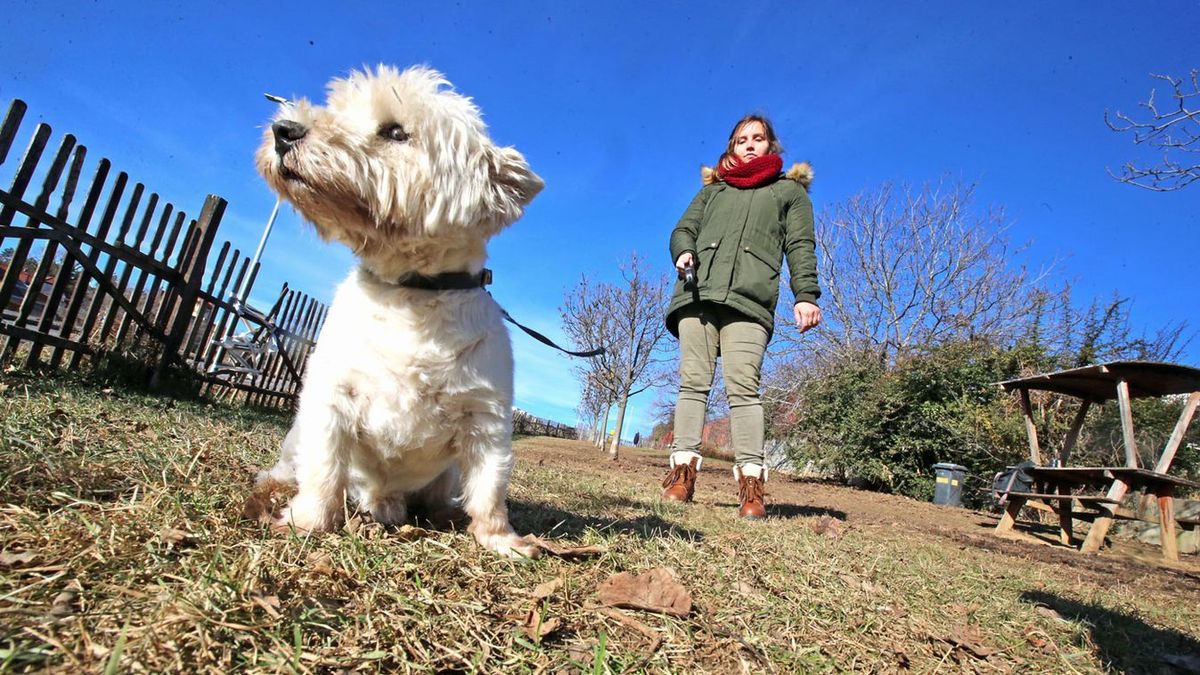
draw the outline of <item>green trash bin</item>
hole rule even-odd
[[[960,507],[961,503],[962,487],[967,471],[966,467],[951,463],[939,463],[932,466],[935,471],[935,487],[933,501],[936,504]]]

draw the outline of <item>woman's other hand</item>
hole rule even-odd
[[[688,251],[681,254],[675,262],[675,267],[680,274],[683,274],[686,266],[690,266],[694,267],[695,261],[692,252]]]
[[[799,302],[794,305],[794,315],[796,323],[800,330],[800,332],[804,332],[814,327],[820,323],[822,317],[820,308],[816,305],[810,302]]]

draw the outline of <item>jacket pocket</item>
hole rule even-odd
[[[720,240],[704,243],[702,239],[698,244],[700,247],[696,254],[697,260],[697,279],[705,281],[709,279],[713,261],[720,243]]]
[[[738,269],[734,291],[760,304],[768,310],[773,310],[778,298],[782,252],[768,253],[753,245],[743,245],[738,254]]]

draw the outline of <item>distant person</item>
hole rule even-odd
[[[813,173],[805,162],[782,174],[782,148],[768,119],[752,114],[738,121],[714,170],[702,169],[704,186],[692,201],[670,236],[670,252],[679,276],[666,317],[667,327],[680,342],[680,383],[669,472],[663,482],[663,499],[690,503],[702,459],[699,449],[717,358],[721,356],[728,402],[741,518],[758,519],[765,517],[764,417],[758,388],[764,353],[773,330],[782,261],[786,259],[794,299],[793,316],[802,333],[821,322],[816,263],[812,207],[807,192]]]

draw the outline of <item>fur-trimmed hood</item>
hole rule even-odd
[[[793,165],[788,171],[784,173],[784,178],[795,181],[808,190],[814,178],[814,172],[811,166],[808,162],[800,162]],[[702,183],[707,186],[715,182],[715,172],[713,168],[706,166],[702,166],[701,171]]]

